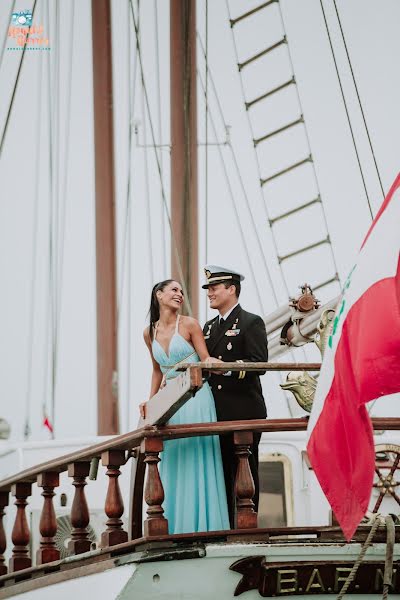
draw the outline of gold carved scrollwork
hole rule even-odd
[[[305,371],[300,372],[292,372],[288,373],[285,383],[281,384],[281,388],[291,392],[302,409],[310,413],[314,399],[317,382],[317,379]],[[317,327],[317,332],[314,341],[321,353],[323,359],[325,348],[331,332],[332,328],[335,311],[332,309],[326,309],[322,314]]]

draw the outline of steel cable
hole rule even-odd
[[[340,279],[335,254],[331,242],[329,242],[329,245],[335,273],[338,278],[339,289],[340,287]],[[317,191],[318,197],[322,198],[318,177],[317,175],[314,161],[312,161],[312,168]],[[308,148],[309,155],[312,155],[311,146],[307,125],[304,118],[303,126]],[[326,231],[329,237],[329,228],[324,205],[321,200],[321,211]],[[292,74],[295,75],[294,66],[289,43],[286,44],[288,58]],[[304,115],[304,112],[298,86],[296,82],[295,86],[296,94],[301,114]],[[282,28],[287,38],[285,25],[280,2],[278,2],[278,7]]]
[[[159,35],[158,3],[158,0],[154,0],[155,26],[156,31],[155,40],[156,71],[157,101],[158,131],[159,143],[162,144],[163,134],[162,126],[161,103],[161,87],[160,64]],[[166,278],[168,269],[167,264],[166,243],[165,220],[165,211],[162,205],[161,210],[162,239],[164,262],[163,260],[164,270],[164,279]],[[163,177],[163,159],[162,150],[160,147],[159,157],[161,173]]]
[[[246,242],[246,237],[243,230],[235,197],[229,177],[226,165],[220,145],[217,145],[217,147],[226,183],[233,207],[236,220],[239,230],[244,251],[246,256],[250,271],[252,280],[255,287],[260,309],[264,314],[265,312],[260,291],[257,281],[257,279],[253,265]],[[209,118],[215,140],[218,139],[217,129],[212,114],[210,113]],[[203,93],[205,93],[205,86],[198,70],[198,76]]]
[[[49,387],[49,368],[50,354],[49,349],[52,344],[51,339],[53,323],[52,310],[53,267],[52,250],[52,232],[53,228],[52,215],[52,199],[54,180],[53,157],[54,114],[51,100],[52,96],[52,77],[50,60],[50,56],[47,65],[47,106],[49,114],[48,127],[48,170],[49,174],[48,185],[48,196],[49,200],[48,215],[49,236],[48,251],[48,270],[49,276],[48,280],[47,299],[45,313],[46,317],[43,350],[43,404],[42,409],[45,414],[48,399]],[[46,1],[46,17],[50,40],[51,38],[50,15],[50,0]],[[58,6],[56,3],[56,12]]]
[[[340,75],[332,42],[328,24],[322,0],[320,0],[320,4],[326,29],[330,47],[340,89],[345,110],[353,144],[362,181],[364,189],[371,218],[371,221],[373,221],[373,215],[372,208],[362,168],[357,146],[352,126],[348,108]]]
[[[147,232],[148,256],[150,269],[149,270],[150,280],[153,286],[155,280],[154,267],[153,242],[153,233],[151,213],[151,204],[150,187],[149,168],[147,134],[147,130],[145,108],[145,97],[143,85],[143,80],[142,82],[142,91],[141,104],[143,119],[143,141],[144,163],[144,186],[145,208]]]
[[[247,247],[246,240],[239,215],[232,188],[230,182],[226,166],[220,144],[217,144],[220,159],[226,181],[227,187],[230,195],[241,237],[246,257],[248,261],[249,267],[255,287],[261,311],[265,314],[265,310],[262,301],[261,296],[250,255]],[[219,105],[220,113],[223,123],[225,123],[223,114],[212,75],[211,70],[209,70],[210,81],[213,87],[214,93],[217,100],[217,104]],[[294,416],[288,399],[284,391],[279,387],[281,394],[285,399],[290,417]],[[244,185],[239,172],[239,177],[244,195],[247,202],[247,206],[250,213],[251,218],[253,218],[251,213],[247,195]],[[217,139],[217,131],[214,120],[210,112],[210,121],[214,135],[216,141]],[[200,83],[204,94],[205,90],[204,82],[201,79],[200,72],[198,72]],[[278,305],[277,297],[274,289],[272,285],[272,280],[270,280],[272,290],[276,304]],[[231,151],[234,158],[235,166],[239,169],[233,149],[231,146]],[[278,378],[283,382],[283,376],[279,374]],[[269,271],[267,266],[267,272],[269,278],[270,276]],[[294,356],[293,355],[292,351],[289,352]]]
[[[3,40],[0,53],[0,67],[1,69],[2,62],[4,57],[6,44],[8,35],[9,28],[9,24],[11,20],[12,15],[15,9],[15,6],[16,0],[13,0],[11,4],[11,5],[8,22],[7,22]]]
[[[268,208],[265,200],[264,193],[261,187],[259,187],[262,207],[263,207],[266,219],[269,224],[270,221],[270,217]],[[290,295],[288,284],[283,269],[282,264],[278,264],[279,270],[281,277],[281,279],[289,299]],[[231,27],[231,35],[234,52],[237,65],[239,62],[239,54],[233,29]],[[276,237],[271,227],[270,226],[271,240],[277,257],[279,254]],[[262,178],[260,162],[256,150],[254,150],[255,162],[259,178],[260,180]],[[246,111],[247,122],[251,137],[251,139],[254,139],[254,135],[253,126],[248,111]],[[242,94],[243,102],[246,103],[246,97],[244,87],[243,79],[241,75],[239,75],[239,80]],[[226,0],[226,8],[229,21],[230,23],[231,17],[228,0]],[[292,417],[292,410],[290,404],[286,395],[285,396],[288,408],[288,409]],[[280,15],[283,31],[285,31],[282,15],[280,12]],[[305,358],[306,356],[305,349],[302,347],[301,352]],[[281,381],[283,381],[282,375],[280,374]],[[291,57],[289,53],[289,59],[291,62]],[[277,307],[278,305],[277,300],[275,300]],[[292,67],[292,73],[293,71],[293,65]]]
[[[173,250],[177,264],[178,271],[185,297],[189,315],[192,315],[192,310],[187,291],[187,283],[183,275],[182,262],[179,254],[175,237],[173,231],[171,219],[163,182],[160,161],[156,147],[156,143],[154,127],[151,115],[150,106],[147,89],[144,77],[144,72],[138,28],[132,0],[130,0],[130,3],[135,31],[138,56],[140,67],[141,77],[145,94],[145,98],[147,111],[150,127],[153,147],[154,147],[157,168],[160,181],[162,201],[164,205],[168,220],[171,236]]]
[[[39,74],[39,84],[37,92],[36,132],[35,137],[37,144],[35,159],[35,178],[33,204],[33,214],[34,214],[32,231],[30,285],[30,295],[27,344],[28,356],[26,378],[25,405],[25,410],[24,439],[28,441],[31,431],[30,418],[31,414],[32,390],[33,358],[34,336],[34,320],[36,301],[35,287],[36,279],[36,272],[38,249],[38,226],[40,163],[41,152],[42,100],[43,62],[43,52],[40,53]]]
[[[17,89],[18,89],[18,84],[19,82],[25,55],[26,51],[27,44],[25,43],[21,52],[21,56],[13,89],[5,121],[0,139],[0,158],[1,158],[8,128],[11,116]],[[36,8],[37,0],[35,0],[32,9],[32,19]],[[26,43],[29,37],[29,32],[27,35]]]
[[[264,268],[269,282],[270,288],[277,307],[278,305],[278,299],[274,288],[272,279],[266,259],[261,240],[255,221],[250,205],[250,202],[248,196],[240,170],[235,151],[230,143],[229,147],[235,167],[245,200],[247,210],[250,218],[257,243],[263,263]],[[215,97],[222,122],[225,129],[227,128],[222,107],[216,87],[215,80],[209,67],[207,69],[213,91]],[[204,57],[205,55],[205,49],[199,31],[197,34]]]
[[[55,416],[55,398],[59,348],[59,340],[61,321],[61,315],[63,295],[62,290],[63,286],[64,266],[65,235],[66,219],[67,190],[69,179],[70,147],[71,115],[72,83],[72,66],[74,55],[74,38],[75,6],[75,0],[72,0],[72,8],[70,20],[69,39],[69,58],[66,82],[69,84],[68,89],[66,109],[66,121],[63,160],[63,164],[64,170],[63,175],[62,186],[60,192],[60,215],[56,214],[59,220],[60,231],[57,226],[57,255],[56,278],[57,294],[55,330],[54,346],[53,351],[54,387],[53,391],[51,412],[54,426]]]
[[[338,21],[345,50],[354,85],[360,108],[369,144],[377,174],[383,198],[385,198],[385,194],[375,154],[373,147],[362,104],[355,77],[353,68],[343,30],[342,25],[337,6],[336,0],[334,0],[334,5]]]
[[[208,124],[209,102],[208,91],[209,73],[208,50],[208,0],[205,0],[205,49],[204,53],[205,61],[205,113],[204,117],[205,121],[205,199],[204,197],[205,204],[204,209],[205,213],[204,218],[205,228],[204,233],[205,237],[204,241],[205,249],[205,257],[204,264],[208,264],[208,184]],[[205,314],[206,322],[208,319],[208,307],[209,305],[207,296],[205,296]]]
[[[267,223],[271,222],[268,208],[262,188],[260,186],[260,193],[262,204],[265,212]],[[281,262],[278,266],[282,281],[289,298],[290,292]],[[276,237],[271,226],[270,229],[272,242],[276,256],[279,256],[279,252]],[[236,41],[234,33],[232,28],[232,41],[237,65],[239,62],[239,55]],[[247,120],[251,138],[254,139],[254,132],[252,123],[248,111],[246,111]],[[254,152],[259,179],[262,179],[261,167],[257,152],[255,149]],[[242,93],[243,101],[246,102],[246,98],[242,76],[240,74],[239,79]],[[294,73],[292,60],[288,44],[287,45],[288,59],[291,67],[292,73]],[[330,250],[335,271],[337,274],[336,260],[330,243]],[[285,34],[285,27],[283,17],[279,5],[279,11],[282,29]],[[322,204],[322,217],[328,234],[328,225]],[[313,165],[313,171],[314,179],[319,192],[319,185],[314,164]],[[310,143],[306,126],[304,122],[304,128],[307,144],[310,149]],[[301,100],[296,85],[296,91],[299,107],[302,113]],[[226,0],[226,7],[229,21],[231,17],[228,0]]]
[[[132,345],[131,318],[131,282],[132,228],[131,174],[132,170],[132,124],[136,94],[137,56],[136,51],[133,63],[133,71],[131,67],[131,16],[129,0],[127,6],[128,13],[127,17],[128,29],[127,27],[128,81],[128,166],[126,188],[126,197],[125,220],[124,235],[122,247],[122,264],[120,278],[120,292],[117,301],[117,323],[118,339],[120,339],[121,313],[121,307],[123,303],[125,276],[127,272],[127,321],[126,325],[127,335],[126,368],[126,426],[129,431],[130,426],[131,406],[130,400],[131,396],[131,367]],[[128,256],[127,269],[125,269],[126,254]],[[119,361],[119,353],[117,355]]]

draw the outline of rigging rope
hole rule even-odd
[[[393,590],[393,575],[394,571],[393,566],[394,552],[395,540],[396,542],[395,522],[396,516],[390,514],[385,516],[385,523],[387,532],[385,564],[384,570],[382,599],[387,600],[389,592]]]
[[[393,556],[395,540],[395,528],[394,515],[390,515],[384,516],[376,512],[372,516],[372,523],[371,528],[358,556],[341,589],[335,600],[342,600],[346,594],[351,584],[354,582],[358,569],[362,563],[368,549],[372,545],[374,536],[379,526],[385,526],[387,532],[385,565],[383,579],[383,590],[382,599],[387,600],[388,594],[392,588],[393,582]]]
[[[373,538],[378,528],[381,524],[381,515],[375,514],[373,522],[371,528],[365,541],[361,549],[360,553],[347,578],[340,592],[336,598],[336,600],[342,600],[348,589],[351,584],[354,580],[359,567],[363,560],[368,549],[371,545],[373,541]]]
[[[337,6],[336,0],[334,0],[334,5],[338,21],[345,50],[354,85],[360,108],[369,144],[377,174],[383,198],[385,198],[385,193],[383,187],[379,170],[372,143],[363,108],[354,73],[348,49],[343,30],[342,25]]]
[[[246,239],[241,222],[236,200],[233,191],[221,147],[218,143],[217,146],[221,163],[221,164],[229,193],[234,211],[242,242],[244,250],[248,263],[261,311],[265,312],[261,295],[254,269],[253,262],[250,257],[249,250],[246,243]],[[217,142],[218,136],[217,129],[211,112],[209,116],[211,125],[213,132],[214,138]],[[202,90],[205,95],[205,87],[199,69],[198,71],[198,75]]]
[[[338,283],[340,288],[340,277],[334,251],[331,243],[329,242],[330,251],[335,273],[338,278]],[[312,161],[312,169],[319,199],[322,198],[319,182],[314,161]],[[306,122],[304,119],[303,126],[307,143],[309,155],[312,155],[310,139]],[[295,71],[289,43],[287,43],[286,48],[292,74],[294,77]],[[324,206],[321,200],[321,210],[326,231],[329,237],[329,232],[328,223]],[[301,114],[304,115],[304,112],[298,86],[296,82],[295,87],[297,99]],[[287,36],[280,2],[278,2],[278,7],[282,29],[287,39]]]
[[[261,202],[268,224],[270,221],[270,217],[268,208],[265,200],[263,188],[259,187],[260,192]],[[278,266],[282,282],[289,298],[290,298],[290,293],[281,262]],[[231,28],[232,41],[236,60],[236,64],[239,64],[239,55],[233,28]],[[270,226],[271,238],[276,256],[280,255],[279,254],[276,237],[271,227]],[[256,150],[254,150],[255,161],[259,179],[262,178],[260,161]],[[247,121],[251,137],[251,140],[255,138],[252,124],[248,110],[246,112]],[[244,104],[246,99],[243,80],[241,73],[239,73],[239,80]],[[228,0],[226,0],[226,6],[229,22],[231,22],[231,15]],[[290,416],[293,416],[292,409],[286,394],[285,397]],[[285,34],[285,29],[282,14],[280,13],[282,28]],[[306,360],[306,353],[304,347],[301,347],[301,352]],[[293,75],[294,73],[290,54],[288,55],[291,65]],[[276,306],[278,306],[278,302],[276,294],[274,293]],[[278,375],[283,383],[283,378],[282,374]],[[333,263],[336,265],[335,260],[333,255]],[[300,98],[298,94],[298,100],[300,104]],[[318,181],[316,181],[317,188],[318,190]],[[308,143],[309,145],[308,136],[306,136]],[[331,249],[332,255],[334,254],[331,247]],[[293,357],[295,355],[290,351]],[[301,110],[302,112],[301,103],[300,105]]]
[[[51,101],[52,97],[51,67],[50,56],[47,65],[47,108],[49,113],[48,144],[48,159],[49,183],[47,193],[49,200],[48,214],[49,216],[48,228],[49,232],[48,260],[49,282],[48,280],[47,301],[45,315],[48,315],[45,324],[45,330],[43,352],[43,413],[45,413],[48,400],[49,388],[49,361],[52,360],[49,349],[51,348],[51,328],[53,324],[52,307],[52,289],[53,285],[52,280],[52,229],[53,225],[52,220],[52,198],[54,181],[53,172],[53,133],[54,117],[53,110],[54,106]],[[51,38],[50,11],[49,0],[46,1],[46,12],[47,28]],[[56,12],[59,6],[56,5]]]
[[[30,433],[30,385],[32,373],[33,349],[33,314],[36,259],[35,250],[32,254],[33,268],[31,274],[31,282],[30,286],[31,292],[31,296],[28,341],[27,387],[26,392],[25,411],[24,434],[24,438],[27,439]],[[21,52],[21,56],[6,117],[0,141],[0,157],[1,157],[12,112],[17,91],[25,55],[27,44],[25,43]],[[36,171],[37,175],[35,183],[34,210],[34,218],[32,238],[33,248],[36,248],[38,223],[37,214],[38,194],[37,190],[38,186],[38,171]],[[2,64],[4,55],[9,24],[11,21],[11,17],[15,7],[15,0],[11,6],[10,13],[2,46],[0,59]],[[31,11],[33,18],[36,8],[37,0],[34,1]],[[42,77],[42,59],[40,65],[40,72]],[[38,102],[38,111],[40,111],[40,102]],[[28,33],[26,39],[27,43],[30,34]],[[42,92],[39,89],[38,94]],[[40,116],[37,120],[39,122]]]
[[[231,143],[229,143],[229,147],[245,201],[248,212],[258,244],[264,265],[265,272],[267,275],[276,306],[278,306],[278,301],[268,266],[264,254],[260,237],[252,213],[248,196],[240,170],[235,151]],[[217,105],[219,114],[224,128],[227,128],[221,102],[219,96],[211,69],[207,68],[211,85]],[[280,388],[278,388],[285,399],[290,417],[294,416],[287,394]],[[227,174],[222,152],[219,144],[217,144],[220,156],[225,174]],[[196,33],[204,56],[205,48],[199,32]],[[256,290],[259,300],[261,310],[264,310],[257,283],[255,283]],[[231,200],[233,193],[230,184],[229,179],[227,179],[227,187],[231,194]],[[212,116],[210,111],[210,117],[216,139],[216,128],[213,122]],[[274,374],[274,377],[280,379],[281,383],[284,381],[282,374],[278,375]],[[200,72],[199,73],[200,84],[205,92],[205,84],[201,81]],[[241,226],[240,219],[238,223],[242,236],[244,235]],[[245,251],[248,257],[247,245],[244,243]],[[293,351],[289,350],[291,356],[295,360]],[[252,262],[250,262],[250,271],[252,271]],[[234,198],[232,202],[235,208]],[[305,355],[304,349],[302,349],[303,354]],[[235,210],[237,216],[238,214]]]
[[[12,94],[7,113],[6,118],[0,140],[0,157],[1,157],[7,132],[10,119],[17,89],[23,64],[26,51],[27,44],[25,44],[21,53],[21,57],[18,68],[16,78],[13,89]],[[35,0],[32,9],[32,19],[36,8],[37,0]],[[28,32],[27,36],[26,41],[28,40],[30,34]]]
[[[260,186],[261,205],[262,204],[265,214],[267,222],[270,222],[269,212],[265,202],[264,193]],[[288,286],[283,272],[282,265],[279,263],[279,269],[284,287],[289,299],[290,295]],[[235,54],[236,64],[239,64],[239,54],[234,33],[232,28],[232,40]],[[253,128],[248,111],[246,111],[247,120],[251,138],[254,139],[254,133]],[[272,243],[277,257],[279,253],[275,236],[271,228],[270,227]],[[254,151],[255,158],[259,179],[262,178],[260,162],[256,151]],[[246,99],[243,81],[241,74],[239,74],[239,79],[242,93],[243,101],[246,102]],[[231,21],[231,15],[228,0],[225,0],[229,23]],[[276,304],[278,307],[278,303],[276,299]]]
[[[159,143],[162,144],[163,135],[162,126],[161,101],[161,87],[160,64],[159,35],[158,4],[158,0],[154,0],[155,24],[156,36],[155,34],[156,70],[157,102],[158,128],[158,133]],[[164,261],[163,262],[164,267],[163,278],[166,279],[168,270],[167,264],[165,220],[165,212],[163,206],[161,207],[162,244]],[[163,176],[163,160],[162,147],[159,151],[160,169]]]
[[[334,50],[330,33],[324,8],[322,0],[320,0],[320,4],[326,29],[330,47],[333,60],[336,72],[341,93],[344,106],[351,135],[355,152],[363,185],[371,218],[373,222],[373,213],[371,204],[362,168],[357,146],[352,126],[342,83],[338,67]]]
[[[4,35],[3,42],[1,47],[0,60],[0,69],[2,64],[4,58],[6,42],[7,42],[8,32],[9,28],[9,24],[11,21],[12,14],[14,13],[16,0],[13,0],[11,4],[8,21],[7,21]]]
[[[208,126],[208,121],[209,103],[208,92],[209,74],[208,51],[208,0],[205,0],[205,50],[204,54],[205,58],[205,116],[204,114],[205,122],[205,198],[204,200],[205,204],[204,211],[205,209],[204,221],[205,225],[204,232],[205,237],[204,241],[205,251],[205,256],[204,265],[208,264],[208,208],[209,210],[208,201]],[[205,303],[205,312],[206,322],[208,319],[208,308],[209,304],[207,296],[206,294],[204,299]]]
[[[128,114],[129,118],[128,127],[128,165],[126,195],[125,219],[124,230],[122,245],[122,253],[121,266],[119,276],[120,285],[121,285],[117,300],[117,328],[119,331],[121,306],[123,301],[125,277],[125,265],[127,250],[128,238],[131,234],[130,211],[131,213],[131,179],[132,145],[133,136],[132,135],[134,109],[136,100],[137,57],[136,52],[133,63],[133,75],[130,66],[130,58],[131,50],[130,37],[131,17],[130,6],[128,2],[128,38],[127,42],[128,50]],[[130,261],[130,252],[128,252],[128,260]],[[128,267],[128,272],[130,277],[130,267]]]
[[[62,185],[60,192],[61,202],[61,214],[60,218],[61,226],[60,228],[61,232],[57,231],[59,239],[57,239],[57,264],[56,271],[57,279],[56,283],[57,289],[57,300],[56,311],[55,334],[54,361],[54,377],[56,380],[57,375],[59,344],[59,338],[61,319],[61,313],[63,296],[62,291],[63,284],[64,266],[65,235],[66,219],[67,192],[69,179],[70,149],[71,113],[72,85],[72,65],[74,56],[75,8],[75,0],[72,0],[72,7],[70,21],[70,26],[68,38],[70,43],[68,55],[69,59],[66,79],[68,87],[65,124],[66,122],[63,161],[64,171]],[[52,417],[54,424],[55,406],[55,380],[52,400]]]
[[[127,31],[128,75],[127,79],[128,83],[128,164],[126,194],[125,224],[122,248],[122,265],[120,277],[121,290],[117,299],[117,323],[118,339],[120,339],[121,311],[121,307],[123,303],[125,275],[127,271],[127,321],[126,325],[127,335],[126,368],[126,425],[129,431],[130,426],[131,406],[130,400],[131,396],[131,359],[132,351],[131,342],[132,338],[131,325],[131,279],[132,233],[132,203],[131,198],[132,144],[133,138],[132,134],[134,109],[136,94],[137,52],[135,52],[133,63],[133,72],[131,68],[131,16],[130,7],[128,1],[127,8],[128,13],[127,18],[128,27]],[[125,271],[125,265],[126,253],[128,256],[128,265]],[[118,361],[121,353],[117,353]]]
[[[41,150],[42,108],[42,85],[44,69],[43,68],[43,52],[41,52],[39,66],[39,80],[40,84],[37,91],[37,97],[36,130],[35,139],[37,143],[35,158],[35,178],[33,202],[33,212],[34,216],[33,220],[31,254],[31,271],[29,312],[27,346],[28,356],[26,376],[25,408],[24,439],[28,441],[31,431],[31,414],[32,392],[33,357],[34,337],[34,321],[36,301],[35,287],[36,279],[36,270],[38,251],[38,217],[39,195],[39,178]]]
[[[58,214],[59,196],[60,148],[60,51],[59,44],[56,44],[56,54],[53,65],[53,88],[55,91],[55,96],[52,108],[52,117],[53,123],[51,147],[52,176],[52,186],[50,200],[50,227],[49,276],[49,296],[51,324],[49,333],[50,353],[50,408],[51,416],[54,422],[54,415],[53,410],[55,401],[56,379],[56,371],[55,367],[56,359],[56,348],[58,343],[57,318],[58,309],[57,280],[58,275],[57,271],[58,261],[58,230],[59,218]],[[60,7],[56,2],[54,17],[54,26],[56,39],[61,40],[60,34],[61,30],[60,23]]]
[[[218,149],[220,159],[227,186],[229,192],[241,238],[252,278],[256,291],[261,311],[265,312],[259,288],[253,267],[253,263],[249,254],[243,229],[241,223],[239,214],[229,177],[224,158],[223,153],[221,149],[221,145],[217,143],[216,145]],[[294,416],[287,396],[283,390],[279,388],[286,401],[287,408],[291,417]],[[210,111],[210,121],[214,135],[215,140],[217,140],[217,131],[215,123]],[[201,87],[205,94],[205,86],[201,78],[200,70],[198,71],[198,75]],[[247,199],[247,194],[243,185],[243,192]],[[213,83],[211,72],[209,70],[210,80]],[[273,294],[275,290],[272,288]],[[281,375],[281,377],[281,383],[283,380]]]
[[[71,13],[69,35],[70,59],[68,63],[68,75],[69,91],[66,108],[66,128],[64,162],[65,167],[62,187],[59,191],[59,176],[61,159],[60,150],[60,50],[56,44],[56,55],[54,59],[53,76],[53,85],[51,85],[50,64],[48,72],[48,89],[50,118],[49,131],[49,171],[50,193],[49,222],[50,237],[49,242],[49,279],[48,302],[49,310],[45,311],[49,315],[46,331],[46,338],[44,380],[45,395],[47,397],[49,372],[49,360],[51,367],[50,390],[50,411],[53,427],[55,426],[55,410],[59,341],[59,333],[61,317],[61,306],[62,296],[61,292],[63,277],[66,199],[66,193],[68,181],[70,124],[72,87],[71,76],[72,72],[75,6],[74,0]],[[54,12],[56,39],[61,39],[60,15],[58,3]],[[60,214],[59,216],[60,195],[61,197],[61,245],[59,239]],[[50,33],[50,18],[49,3],[47,3],[48,24]],[[54,103],[51,102],[52,90],[56,90]],[[43,411],[46,412],[47,398],[43,404]],[[54,430],[51,435],[54,439]]]
[[[57,55],[57,81],[58,85],[57,108],[57,159],[56,179],[54,185],[54,199],[55,205],[54,222],[54,235],[52,239],[52,286],[53,290],[52,299],[53,326],[52,347],[52,374],[51,397],[51,413],[53,429],[55,425],[55,411],[60,329],[62,301],[63,297],[62,293],[64,266],[64,251],[66,216],[66,204],[70,151],[69,145],[70,136],[72,85],[72,69],[74,42],[75,0],[73,0],[68,34],[69,44],[67,74],[68,92],[66,108],[66,119],[65,138],[63,160],[64,169],[61,190],[59,186],[61,160],[60,143],[60,94],[61,90],[60,71],[60,51]],[[60,14],[57,10],[57,39],[61,40]],[[52,436],[54,437],[54,430]]]
[[[143,84],[142,80],[142,92],[141,103],[143,119],[143,134],[144,168],[144,189],[147,232],[148,252],[148,258],[150,266],[150,281],[153,282],[155,281],[154,267],[153,246],[152,225],[151,212],[150,186],[149,175],[149,169],[147,137],[147,132],[145,108],[145,102]],[[139,31],[139,37],[140,35],[140,29]]]
[[[251,208],[249,198],[246,190],[237,159],[236,154],[231,143],[228,143],[229,147],[241,187],[245,201],[247,210],[250,218],[257,243],[263,263],[263,264],[276,305],[278,307],[278,299],[274,288],[272,279],[263,248],[260,236],[256,224]],[[210,68],[208,68],[208,72],[210,81],[219,112],[225,131],[227,127],[225,120],[222,107],[216,87],[215,81]],[[205,48],[199,32],[197,34],[204,57],[205,55]]]
[[[187,284],[183,275],[182,262],[178,250],[175,237],[173,231],[171,220],[163,182],[160,162],[156,146],[155,132],[151,115],[150,107],[147,89],[145,82],[144,75],[143,63],[142,59],[138,28],[132,0],[130,0],[130,3],[135,31],[138,56],[140,66],[141,78],[145,95],[147,113],[151,130],[152,144],[154,148],[155,155],[158,173],[160,181],[162,201],[164,205],[171,234],[172,245],[179,274],[180,282],[184,292],[189,315],[192,316],[192,310],[187,291]]]
[[[264,196],[264,191],[260,186],[261,203],[264,209],[267,221],[270,222],[270,217],[268,208]],[[278,265],[282,281],[287,293],[290,297],[289,289],[283,269],[282,263],[279,263]],[[275,252],[277,256],[279,255],[276,237],[272,227],[270,227],[271,237]],[[236,63],[239,64],[239,56],[235,37],[232,27],[232,40],[236,58]],[[246,111],[247,120],[251,138],[255,139],[252,123],[248,111]],[[256,165],[259,177],[261,180],[261,168],[259,158],[256,150],[254,150]],[[294,71],[293,63],[288,43],[286,44],[289,61],[293,77]],[[246,98],[245,93],[243,79],[240,73],[239,79],[242,93],[243,101],[246,102]],[[281,25],[286,38],[287,39],[283,17],[280,5],[278,2]],[[332,246],[330,245],[330,250],[334,268],[336,273],[338,273],[336,262]],[[320,197],[319,183],[317,178],[314,163],[313,165],[313,171],[315,183]],[[310,143],[306,125],[304,122],[304,129],[310,154],[311,154]],[[301,113],[303,115],[303,110],[299,93],[296,85],[296,90],[297,98]],[[323,219],[328,234],[328,227],[325,212],[321,204]],[[228,0],[226,0],[226,6],[229,20],[231,17]],[[287,403],[290,414],[292,415],[292,410],[287,395],[286,397]],[[301,347],[301,352],[306,360],[307,355],[304,347]],[[279,376],[282,382],[283,380],[282,373]],[[275,305],[278,305],[277,300]]]
[[[269,211],[265,199],[263,190],[260,186],[260,194],[263,208],[265,212],[267,222],[270,223]],[[290,293],[284,272],[282,263],[279,263],[278,266],[282,281],[289,298]],[[272,228],[270,226],[272,244],[273,244],[275,253],[278,257],[279,253],[277,243],[276,236]],[[239,54],[234,33],[232,28],[232,40],[237,64],[239,64]],[[246,111],[247,120],[251,138],[255,138],[252,122],[248,111]],[[262,179],[261,167],[257,152],[255,149],[254,152],[259,179]],[[239,79],[244,103],[246,98],[242,75],[240,74]],[[338,272],[336,261],[331,244],[329,244],[334,268],[336,273]],[[314,164],[312,164],[314,178],[318,193],[320,196],[319,185]],[[283,17],[279,2],[278,4],[281,23],[283,32],[286,33]],[[287,46],[288,57],[292,72],[294,74],[293,64],[288,43]],[[303,115],[303,111],[300,96],[296,85],[296,92],[300,110]],[[321,203],[322,215],[328,234],[328,229],[327,222],[323,206]],[[310,143],[306,125],[304,122],[304,128],[307,144],[310,149]],[[231,18],[230,10],[228,0],[226,0],[226,7],[229,21]]]
[[[143,139],[144,161],[144,178],[145,200],[145,204],[147,228],[148,255],[150,266],[150,280],[152,284],[155,280],[153,248],[153,235],[152,228],[151,207],[150,183],[149,172],[148,150],[147,137],[147,129],[145,105],[145,93],[143,79],[142,80],[142,88],[141,107],[143,119]],[[138,35],[140,46],[141,44],[140,13],[141,6],[140,4],[140,0],[138,0],[137,6],[138,10]],[[160,163],[160,170],[161,168],[161,156],[159,157]]]
[[[251,209],[250,203],[243,179],[235,152],[231,142],[229,146],[238,177],[251,221],[263,262],[264,269],[267,276],[275,303],[278,308],[278,299],[275,291],[267,262],[263,251],[261,239],[258,232]],[[210,67],[208,70],[212,88],[222,123],[225,129],[227,128],[221,102],[219,96],[214,78]],[[287,399],[289,397],[281,390],[287,401],[287,405],[290,416],[293,416],[292,410],[290,404]],[[197,34],[202,51],[204,56],[205,52],[204,45],[199,32]],[[292,350],[288,351],[295,361],[295,356]],[[278,377],[282,383],[283,381],[283,377],[281,373]],[[306,357],[305,350],[303,347],[302,352],[305,358]]]

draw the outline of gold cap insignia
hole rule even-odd
[[[209,279],[211,278],[211,272],[207,269],[203,270],[205,271],[206,278]]]

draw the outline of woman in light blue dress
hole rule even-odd
[[[165,499],[163,506],[168,523],[170,533],[182,533],[230,529],[223,470],[219,440],[218,436],[203,436],[165,441],[159,466],[160,474],[164,489]],[[168,367],[181,362],[194,362],[210,360],[201,328],[197,320],[190,317],[178,315],[183,302],[183,292],[180,284],[173,280],[166,280],[155,285],[152,291],[150,311],[150,326],[144,330],[144,338],[152,359],[153,367],[150,397],[157,393],[162,386],[180,373]],[[204,383],[203,387],[175,413],[168,424],[184,424],[216,421],[216,413],[213,396],[208,383]],[[140,407],[143,417],[145,413],[145,403]]]

